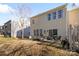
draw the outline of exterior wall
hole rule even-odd
[[[71,24],[73,26],[79,25],[79,8],[69,11],[69,26]]]
[[[11,36],[11,20],[7,22],[3,25],[3,29],[4,35],[8,35]]]
[[[75,27],[79,26],[79,8],[75,8],[77,9],[73,9],[69,11],[67,11],[67,16],[66,20],[68,20],[66,22],[67,26],[66,27],[67,31],[65,32],[67,32],[67,36],[69,36],[70,32],[69,34],[70,28],[71,27],[73,28],[73,31]],[[71,25],[71,26],[70,26],[70,25]]]
[[[30,27],[26,27],[28,28],[24,28],[24,38],[28,38],[30,35]],[[20,31],[17,31],[17,37],[20,38],[22,37],[22,30],[18,30]]]
[[[61,6],[46,12],[42,14],[40,14],[31,18],[30,23],[31,21],[31,26],[32,36],[34,36],[34,29],[41,29],[45,30],[54,29],[58,29],[58,36],[66,36],[66,16],[67,10],[66,9],[66,5],[62,5],[64,6]],[[48,20],[48,15],[47,17],[48,14],[59,10],[63,10],[64,12],[63,18],[52,20],[54,19]],[[48,30],[45,34],[43,31],[43,35],[48,36]],[[33,25],[33,21],[34,19],[34,23]]]
[[[68,17],[69,19],[68,19],[68,26],[70,26],[70,27],[67,28],[69,29],[68,36],[69,36],[70,49],[71,48],[71,50],[73,49],[73,50],[77,50],[79,48],[79,8],[75,8],[75,9],[71,10],[68,12]],[[70,25],[71,25],[71,26]],[[77,42],[77,43],[76,43]],[[73,47],[73,48],[72,48]]]

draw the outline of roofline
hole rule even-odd
[[[69,12],[76,11],[74,10],[79,10],[79,8],[74,8],[76,9],[69,10]]]
[[[67,6],[67,2],[66,4],[59,6],[50,10],[43,12],[31,17],[32,18],[39,16],[47,12],[49,12],[56,9]]]
[[[4,24],[4,25],[12,21],[10,20],[5,23]]]

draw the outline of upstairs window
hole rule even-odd
[[[51,14],[48,14],[48,20],[51,20]]]
[[[63,16],[63,10],[59,10],[58,13],[58,18],[62,18]]]
[[[53,19],[56,19],[56,12],[53,12],[53,16],[52,14]]]

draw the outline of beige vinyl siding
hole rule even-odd
[[[69,12],[69,24],[74,25],[72,26],[76,25],[79,25],[79,8],[72,10]]]
[[[34,29],[41,29],[45,30],[56,29],[58,30],[58,35],[61,36],[66,36],[66,13],[67,11],[65,6],[62,6],[57,8],[44,13],[31,18],[31,26],[32,32],[32,36],[34,36],[33,33]],[[57,18],[55,19],[51,18],[51,20],[48,20],[48,14],[51,13],[52,15],[53,12],[57,12]],[[58,18],[58,12],[59,10],[63,10],[64,12],[63,18]],[[35,22],[35,24],[32,23],[32,20],[36,21]],[[47,36],[48,34],[48,32],[46,31]],[[44,33],[43,34],[44,36]]]

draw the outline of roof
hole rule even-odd
[[[35,16],[30,17],[33,18],[41,15],[51,11],[53,10],[57,10],[57,9],[66,7],[67,5],[68,4],[63,4],[65,5],[59,6],[57,7],[52,9],[39,14]]]
[[[11,20],[10,20],[5,23],[5,24],[10,23],[11,23]]]

